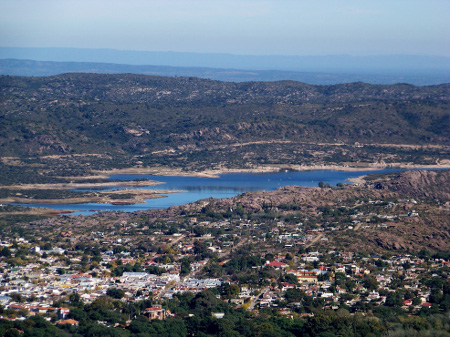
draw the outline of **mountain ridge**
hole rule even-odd
[[[36,48],[0,47],[0,58],[5,60],[9,58],[59,62],[84,62],[111,63],[134,66],[145,66],[149,65],[158,66],[212,68],[263,72],[264,77],[253,78],[249,75],[243,79],[231,77],[231,80],[241,81],[252,80],[267,80],[276,75],[275,79],[281,79],[287,76],[295,80],[303,80],[296,72],[318,73],[337,78],[334,83],[342,82],[363,81],[390,83],[415,81],[413,83],[424,85],[438,83],[450,82],[450,57],[426,55],[368,55],[364,56],[346,55],[320,55],[312,56],[290,55],[237,55],[233,54],[145,51],[116,50],[112,49],[54,48]],[[216,78],[222,80],[230,80],[230,76],[226,74]],[[209,75],[196,72],[195,76],[204,77]],[[177,76],[190,76],[189,74],[178,72]],[[274,71],[285,71],[274,75]],[[322,79],[315,77],[316,82]],[[171,75],[166,72],[162,75]]]
[[[306,165],[311,166],[373,163],[433,165],[450,159],[450,116],[448,107],[450,98],[450,84],[422,87],[405,84],[391,85],[375,85],[356,83],[327,86],[316,86],[293,81],[232,83],[193,78],[161,77],[129,74],[113,75],[73,73],[49,77],[0,77],[0,156],[5,157],[32,158],[45,166],[69,166],[67,156],[97,154],[102,156],[74,160],[70,163],[85,173],[88,165],[93,169],[107,169],[138,165],[148,166],[165,165],[196,171],[216,168],[249,168],[262,165]],[[66,156],[56,164],[50,164],[47,156]]]
[[[191,67],[171,66],[138,65],[86,62],[69,62],[39,61],[23,59],[0,59],[0,74],[15,76],[51,76],[74,72],[81,73],[91,73],[114,74],[128,73],[158,76],[193,77],[231,82],[270,81],[292,80],[315,85],[328,85],[357,82],[362,82],[372,84],[390,84],[407,83],[421,86],[442,84],[450,81],[450,72],[440,72],[436,74],[431,73],[427,75],[421,74],[369,74],[347,73],[307,72],[279,70],[251,70],[228,68]]]
[[[388,69],[437,69],[450,69],[450,57],[429,55],[368,55],[364,56],[344,55],[243,55],[220,53],[206,53],[159,51],[141,51],[108,49],[66,48],[38,48],[16,47],[0,47],[0,54],[2,58],[24,58],[47,61],[108,62],[137,65],[148,65],[146,64],[181,66],[230,67],[249,65],[243,68],[251,69],[294,70],[316,67],[323,69],[333,66],[338,66],[342,68],[349,67],[354,68],[371,66],[370,68],[379,70],[383,68]]]

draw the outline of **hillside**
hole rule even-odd
[[[222,199],[209,198],[189,204],[162,209],[151,209],[132,213],[120,212],[104,212],[85,217],[70,216],[62,217],[53,217],[30,224],[26,223],[19,225],[35,236],[49,236],[60,239],[59,232],[69,230],[82,235],[96,229],[102,231],[108,226],[118,223],[153,223],[162,228],[168,228],[170,223],[175,223],[182,227],[192,218],[199,222],[206,221],[216,224],[222,221],[237,222],[241,221],[259,224],[252,231],[253,238],[258,238],[281,223],[285,224],[285,232],[300,228],[305,233],[322,233],[328,240],[314,243],[313,249],[322,251],[337,250],[364,252],[417,252],[421,250],[448,252],[450,248],[449,222],[450,170],[441,171],[416,171],[378,175],[377,179],[360,185],[346,185],[330,188],[287,186],[270,192],[262,191],[244,193],[232,198]],[[279,242],[268,242],[259,240],[258,249],[273,249],[280,246]],[[234,224],[225,233],[233,233],[240,230]],[[138,234],[137,239],[148,244],[146,237]],[[216,235],[222,233],[209,228]]]
[[[213,218],[228,214],[232,210],[242,209],[242,213],[246,218],[267,221],[273,217],[274,221],[282,219],[292,222],[301,221],[304,227],[314,228],[319,225],[326,230],[329,241],[316,244],[323,250],[332,249],[356,251],[418,251],[422,249],[437,251],[448,251],[450,247],[450,223],[448,217],[448,203],[450,199],[450,170],[442,171],[414,171],[380,175],[376,181],[369,181],[361,186],[345,185],[340,188],[324,188],[291,186],[283,187],[271,192],[263,191],[245,193],[230,199],[207,199],[191,204],[172,207],[166,210],[152,210],[137,212],[133,215],[122,214],[119,218],[131,221],[135,218],[144,217],[155,220],[160,219],[172,219],[181,215],[200,216],[205,214]],[[364,215],[361,219],[373,228],[364,229],[328,232],[339,223],[342,227],[352,224],[349,215],[352,209]],[[381,230],[372,224],[380,224],[384,222],[394,225],[387,230]],[[383,214],[395,216],[395,221],[383,219]],[[415,217],[405,216],[411,211],[420,214]],[[104,217],[108,218],[111,214],[98,215],[98,219]]]
[[[357,163],[364,166],[373,163],[391,164],[408,163],[423,165],[442,163],[449,159],[450,119],[448,109],[450,97],[449,84],[426,87],[418,87],[406,84],[388,85],[374,85],[355,83],[327,86],[315,86],[292,81],[228,83],[194,78],[176,78],[134,75],[65,74],[57,76],[32,78],[0,76],[0,154],[3,159],[4,183],[12,182],[18,171],[35,171],[37,166],[47,169],[45,176],[86,174],[91,169],[105,169],[136,166],[173,166],[196,171],[214,168],[249,168],[264,165],[345,165]]]
[[[12,300],[3,315],[23,314],[35,308],[36,297],[49,302],[49,306],[38,306],[39,310],[65,308],[76,322],[76,326],[51,325],[37,313],[25,320],[1,320],[0,327],[4,330],[14,322],[29,336],[45,329],[58,337],[69,331],[88,336],[138,336],[151,335],[196,336],[391,336],[447,336],[449,304],[448,264],[450,243],[449,200],[432,200],[450,192],[450,170],[437,172],[423,171],[380,176],[366,184],[329,187],[284,187],[275,191],[246,193],[230,199],[206,199],[187,205],[129,213],[112,211],[88,216],[59,216],[1,225],[3,246],[0,258],[4,266],[2,276],[9,281],[3,286]],[[144,316],[146,308],[167,308],[177,316],[151,320]],[[37,295],[28,297],[16,291],[24,276],[29,277],[27,291]],[[113,320],[131,323],[113,327]],[[420,195],[425,188],[428,196],[414,198],[410,195]],[[211,313],[221,313],[218,319]]]

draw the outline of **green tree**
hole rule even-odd
[[[391,307],[400,307],[403,303],[403,293],[400,291],[396,291],[392,292],[389,292],[388,296],[387,294],[385,305]]]
[[[115,299],[120,299],[124,297],[125,296],[125,292],[121,289],[115,288],[111,288],[106,291],[106,295],[111,297]]]
[[[284,277],[285,282],[289,282],[287,283],[298,285],[298,279],[295,275],[291,274],[286,274]]]
[[[191,268],[190,267],[190,262],[188,258],[186,257],[184,257],[181,262],[181,265],[180,276],[184,276],[190,273]]]
[[[378,288],[378,282],[376,278],[372,276],[367,276],[367,274],[364,278],[363,283],[364,287],[368,290],[370,291],[379,289]]]
[[[299,289],[295,288],[293,289],[287,289],[284,296],[287,301],[290,302],[301,302],[305,296],[305,292]]]
[[[229,299],[236,298],[239,293],[240,293],[240,289],[238,285],[234,284],[226,283],[222,283],[219,290],[221,295],[223,299]]]
[[[74,292],[69,295],[69,299],[72,304],[76,304],[81,302],[81,298],[79,294],[76,292]]]
[[[11,258],[11,252],[9,248],[8,247],[4,247],[1,251],[0,254],[1,256],[9,258],[10,256]]]
[[[209,255],[208,252],[207,245],[204,241],[200,241],[196,240],[194,243],[194,254],[200,255],[203,258],[208,256]]]

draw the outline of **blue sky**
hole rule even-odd
[[[54,47],[107,48],[129,50],[200,52],[265,55],[334,55],[338,54],[359,55],[381,55],[404,54],[450,56],[450,0],[219,0],[129,0],[125,1],[111,0],[0,0],[0,46],[21,47]]]

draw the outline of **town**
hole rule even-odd
[[[335,312],[336,318],[363,319],[378,334],[392,332],[395,326],[388,318],[397,317],[397,328],[419,330],[418,325],[444,333],[449,323],[447,314],[450,306],[449,261],[448,250],[434,248],[430,240],[437,235],[428,227],[429,250],[412,242],[391,242],[387,245],[380,239],[408,228],[413,229],[431,217],[444,220],[437,227],[448,224],[449,201],[433,201],[417,198],[374,198],[366,192],[367,198],[335,199],[335,205],[311,207],[289,203],[265,205],[262,212],[250,212],[242,201],[220,212],[220,200],[203,203],[200,212],[182,211],[179,216],[160,217],[149,213],[137,216],[120,213],[85,217],[65,216],[12,228],[2,232],[0,298],[2,319],[13,324],[40,317],[50,325],[73,332],[88,323],[129,333],[137,323],[146,320],[151,327],[154,322],[177,320],[192,321],[198,311],[182,308],[183,301],[194,301],[200,297],[208,301],[206,314],[213,321],[225,320],[237,313],[259,317],[279,317],[295,322],[309,322],[325,312]],[[353,185],[332,189],[353,194],[363,187]],[[370,246],[370,239],[363,245],[361,235],[378,238],[379,247]],[[332,188],[323,187],[311,191],[329,194]],[[289,187],[273,193],[284,193],[288,190],[298,197],[298,192]],[[190,327],[192,333],[201,327]],[[435,248],[444,243],[435,241]],[[355,245],[346,243],[353,240]]]

